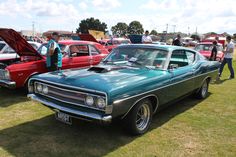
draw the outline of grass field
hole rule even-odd
[[[47,108],[37,103],[28,100],[23,91],[19,90],[9,91],[11,90],[0,89],[0,157],[16,156],[17,157],[36,157],[41,156],[46,157],[50,156],[63,157],[72,157],[76,156],[89,157],[105,156],[114,157],[120,157],[145,156],[149,157],[174,156],[198,156],[219,156],[236,157],[236,79],[232,80],[227,80],[229,75],[228,68],[226,67],[223,73],[222,80],[210,85],[209,95],[206,99],[202,101],[190,98],[187,98],[163,110],[155,116],[149,132],[142,136],[135,137],[131,137],[124,132],[118,123],[110,126],[102,126],[80,121],[76,121],[74,126],[65,125],[55,120],[53,113]],[[236,63],[234,60],[234,67],[236,71]]]

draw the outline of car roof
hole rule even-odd
[[[58,42],[60,43],[59,44],[69,45],[74,44],[88,44],[95,45],[99,43],[89,41],[75,40],[62,40]]]
[[[193,51],[195,50],[179,46],[166,45],[162,45],[148,44],[130,44],[128,45],[123,45],[117,46],[121,48],[121,47],[126,48],[131,48],[129,47],[138,48],[149,48],[158,49],[162,49],[168,51],[181,50],[179,49],[184,50],[189,50]]]

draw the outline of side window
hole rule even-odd
[[[190,65],[194,63],[195,59],[195,53],[190,51],[186,51],[186,55],[188,60],[188,64]]]
[[[185,50],[176,50],[172,52],[171,58],[169,64],[169,68],[173,68],[174,66],[174,68],[183,67],[189,65],[186,53],[185,54]]]
[[[71,45],[69,49],[70,49],[70,57],[74,57],[85,56],[89,56],[89,50],[88,45]]]
[[[90,45],[90,51],[91,55],[97,55],[101,53],[94,47],[96,46]]]

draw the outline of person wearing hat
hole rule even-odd
[[[172,45],[177,46],[182,46],[181,38],[180,34],[178,34],[176,39],[173,41]]]
[[[220,78],[223,71],[225,64],[228,64],[228,66],[230,73],[229,79],[234,79],[234,70],[232,64],[233,55],[234,51],[234,44],[231,40],[231,36],[227,36],[226,39],[227,43],[226,50],[222,52],[224,52],[224,58],[221,64],[219,71],[219,76]]]
[[[49,71],[53,71],[60,70],[62,67],[62,53],[60,48],[58,42],[60,38],[59,34],[57,32],[53,32],[50,40],[47,45],[46,64],[47,68]]]

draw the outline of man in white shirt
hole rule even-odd
[[[150,36],[149,35],[149,31],[145,31],[145,35],[142,36],[142,43],[147,44],[152,43],[152,40]]]
[[[227,43],[228,43],[226,47],[226,51],[224,51],[224,58],[221,64],[219,71],[219,77],[221,77],[222,72],[224,68],[225,64],[228,64],[228,67],[230,71],[230,75],[229,79],[234,79],[234,70],[232,64],[233,55],[234,51],[234,44],[231,40],[231,37],[229,36],[227,36],[226,41],[227,39]]]

